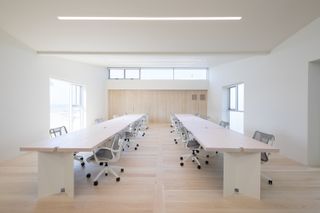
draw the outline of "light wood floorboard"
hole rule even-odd
[[[84,212],[92,213],[99,212],[136,213],[180,213],[238,212],[255,213],[276,212],[280,213],[289,212],[295,213],[306,212],[320,212],[320,169],[308,167],[295,162],[277,154],[271,155],[271,162],[262,166],[262,171],[274,178],[274,185],[270,186],[262,178],[261,191],[261,201],[244,197],[236,196],[226,199],[222,198],[222,168],[223,158],[222,154],[215,155],[210,161],[209,165],[204,165],[199,171],[192,162],[188,162],[183,168],[179,166],[179,155],[184,152],[184,147],[180,144],[176,146],[173,142],[174,135],[169,133],[169,124],[152,124],[145,137],[138,139],[140,146],[138,151],[127,152],[123,154],[121,160],[117,164],[125,167],[125,173],[121,174],[121,181],[117,183],[114,178],[110,176],[101,178],[97,187],[93,186],[91,181],[86,179],[85,175],[88,171],[96,175],[98,167],[88,164],[84,170],[75,161],[75,198],[71,199],[62,194],[51,196],[40,200],[36,200],[37,192],[37,159],[35,153],[27,153],[13,160],[5,161],[0,163],[0,213],[33,212],[59,213]]]

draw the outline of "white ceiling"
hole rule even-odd
[[[193,63],[197,61],[201,64],[209,57],[217,56],[217,64],[224,60],[231,53],[230,59],[240,54],[267,53],[288,37],[316,18],[320,16],[320,0],[112,0],[30,0],[26,1],[16,0],[0,0],[0,28],[39,52],[54,53],[63,53],[66,57],[90,63],[104,65],[112,65],[121,64],[121,60],[125,60],[128,64],[139,61],[143,62],[149,53],[153,53],[149,60],[157,60],[155,64],[165,61],[181,63]],[[56,16],[186,16],[243,16],[242,21],[186,21],[182,22],[126,21],[58,21]],[[131,56],[130,53],[139,54]]]

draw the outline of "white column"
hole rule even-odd
[[[65,193],[72,198],[74,194],[74,178],[73,157],[73,153],[67,152],[69,153],[49,152],[38,152],[38,196],[39,198],[54,194],[59,193],[64,189]]]
[[[224,172],[223,189],[223,193],[224,197],[229,196],[235,194],[240,194],[255,198],[260,200],[260,174],[261,162],[260,164],[261,155],[260,153],[238,152],[230,153],[224,153]]]

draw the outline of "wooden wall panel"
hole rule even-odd
[[[149,113],[149,122],[160,123],[169,122],[170,113],[190,113],[192,114],[199,113],[204,116],[208,115],[207,114],[207,90],[109,90],[108,93],[109,100],[108,101],[108,108],[109,110],[108,117],[111,118],[115,115],[121,115],[127,113]],[[200,100],[200,96],[205,97],[204,100]],[[195,100],[191,100],[194,94]]]

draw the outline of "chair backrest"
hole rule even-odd
[[[49,129],[49,133],[51,138],[54,138],[68,133],[68,132],[65,126],[60,126],[62,127],[58,127]]]
[[[189,135],[187,129],[185,127],[181,126],[179,130],[179,132],[181,136],[181,140],[185,143],[189,142],[188,141]]]
[[[265,133],[259,131],[255,131],[253,136],[253,140],[254,139],[266,144],[273,145],[275,140],[275,136],[271,134]],[[269,160],[268,153],[264,152],[262,152],[261,155],[261,161],[266,162]]]
[[[120,157],[122,150],[123,141],[120,134],[116,134],[113,138],[112,149],[113,153],[111,154],[113,154],[113,158],[115,158],[112,160],[119,160],[120,158]]]
[[[219,124],[221,127],[225,128],[229,128],[229,122],[224,121],[220,121]]]
[[[104,122],[106,120],[103,118],[97,118],[96,120],[95,118],[95,123],[98,124]]]
[[[116,134],[113,138],[112,147],[113,150],[118,151],[122,149],[122,141],[120,136],[121,136],[120,134]]]

